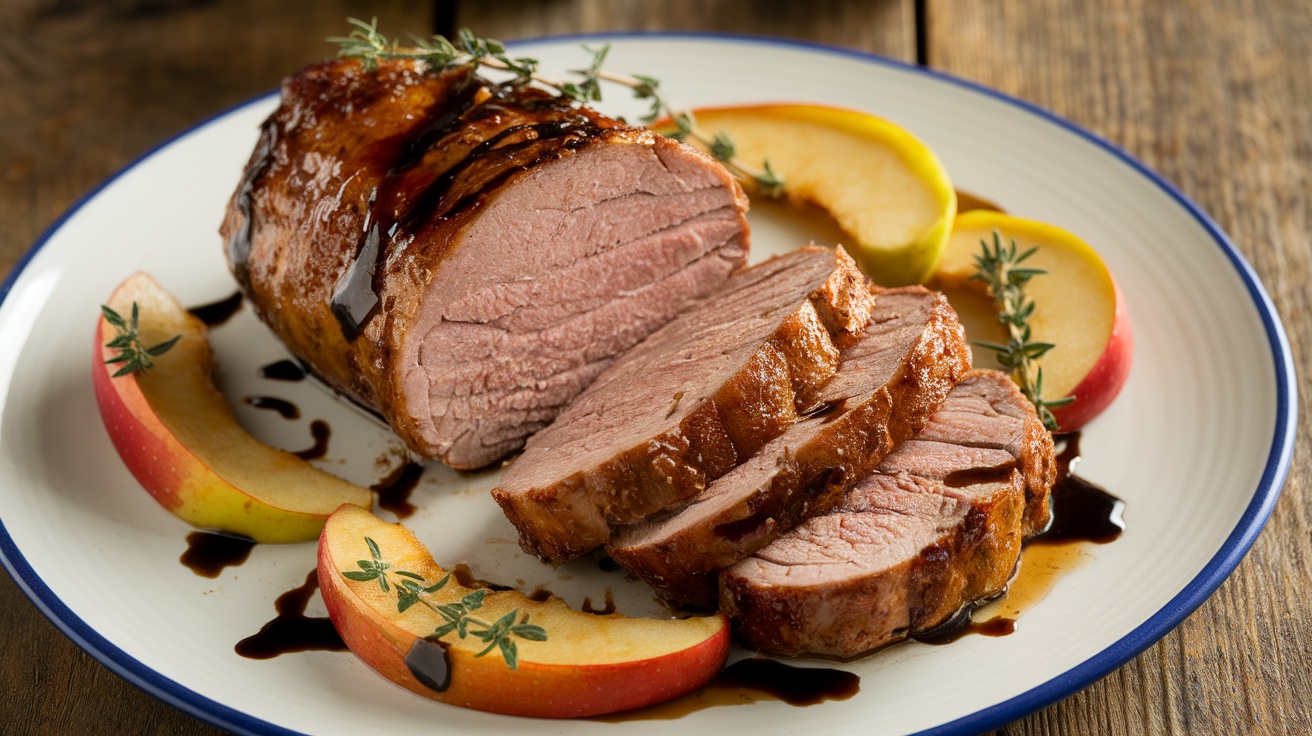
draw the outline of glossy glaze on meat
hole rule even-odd
[[[687,146],[562,101],[539,89],[489,84],[464,67],[436,74],[419,62],[384,62],[371,72],[352,60],[334,60],[311,67],[283,83],[282,104],[267,122],[222,224],[231,269],[256,311],[296,356],[341,393],[381,414],[415,454],[465,468],[482,467],[517,449],[622,353],[721,283],[746,260],[748,234],[743,191],[721,166]]]

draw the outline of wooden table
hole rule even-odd
[[[156,143],[204,118],[276,85],[280,77],[332,51],[321,39],[342,32],[344,17],[377,15],[387,29],[450,32],[461,25],[498,38],[606,30],[688,28],[795,37],[871,51],[956,74],[1046,107],[1112,140],[1175,183],[1217,220],[1260,274],[1285,322],[1298,365],[1312,363],[1312,203],[1312,6],[1302,0],[1166,3],[1149,0],[990,0],[905,0],[772,3],[741,0],[424,2],[217,0],[15,0],[0,7],[0,261],[7,271],[66,208],[92,187]],[[1174,631],[1134,660],[1084,691],[1008,726],[999,734],[1291,733],[1312,731],[1312,440],[1302,431],[1282,499],[1249,556],[1213,597]],[[56,631],[6,577],[0,575],[0,732],[19,734],[199,734],[216,732],[116,677]],[[1306,388],[1301,403],[1304,431],[1312,414]]]

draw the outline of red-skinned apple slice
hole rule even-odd
[[[517,666],[512,670],[498,648],[476,657],[488,645],[473,633],[482,627],[472,623],[467,639],[451,631],[435,640],[429,636],[447,621],[427,605],[456,604],[473,591],[452,581],[399,612],[397,589],[408,580],[427,588],[448,575],[406,527],[385,522],[364,509],[346,504],[329,518],[319,542],[318,577],[323,598],[333,623],[352,652],[387,679],[422,696],[455,705],[511,715],[557,718],[597,715],[645,706],[678,697],[705,685],[724,665],[729,647],[729,629],[724,615],[678,619],[630,618],[619,614],[599,615],[575,611],[556,598],[535,602],[517,591],[488,592],[473,615],[490,625],[515,610],[514,620],[541,627],[546,640],[515,638]],[[376,557],[366,538],[374,543],[388,575],[387,591],[364,569]]]
[[[1005,245],[1014,239],[1020,251],[1038,248],[1024,265],[1048,271],[1026,283],[1025,290],[1037,306],[1029,321],[1032,340],[1056,345],[1042,359],[1044,398],[1051,400],[1074,395],[1075,401],[1052,409],[1060,431],[1073,431],[1082,427],[1110,405],[1128,378],[1133,352],[1133,341],[1129,315],[1123,295],[1110,270],[1092,247],[1071,233],[1051,225],[987,210],[974,210],[958,215],[932,281],[937,285],[957,289],[969,283],[981,288],[980,282],[967,282],[975,270],[974,258],[981,250],[981,240],[992,243],[993,231],[999,231]],[[996,341],[997,335],[971,335],[972,339]]]
[[[122,282],[106,304],[127,320],[136,303],[140,315],[139,330],[142,345],[155,345],[180,334],[180,339],[169,351],[153,359],[154,368],[114,378],[122,363],[106,363],[120,352],[106,346],[119,331],[102,316],[97,327],[93,366],[93,385],[101,415],[114,446],[133,475],[160,504],[195,527],[243,535],[260,542],[295,542],[316,539],[327,517],[343,502],[370,506],[372,492],[322,471],[295,455],[260,442],[239,425],[226,400],[213,384],[211,358],[206,327],[151,277],[140,272]]]

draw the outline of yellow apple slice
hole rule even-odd
[[[385,678],[420,695],[453,705],[511,715],[557,718],[597,715],[650,705],[683,695],[705,685],[724,666],[730,642],[727,620],[722,614],[682,619],[629,618],[619,614],[599,615],[573,610],[556,597],[537,602],[516,591],[484,592],[479,607],[467,613],[480,621],[469,622],[465,639],[452,630],[435,639],[430,635],[449,621],[432,608],[459,604],[474,592],[452,580],[399,611],[399,586],[430,587],[448,576],[406,527],[385,522],[362,508],[345,505],[329,518],[319,542],[318,575],[323,598],[334,625],[351,651]],[[494,640],[488,653],[478,656],[490,644],[476,634],[503,618],[539,628],[546,638],[508,636],[514,643],[514,669]],[[387,589],[367,569],[378,560],[386,565]]]
[[[779,104],[762,106],[695,109],[696,124],[711,136],[726,132],[733,141],[738,159],[756,168],[767,158],[773,171],[784,179],[787,196],[796,205],[815,205],[828,212],[854,242],[842,243],[874,281],[889,286],[924,282],[932,273],[956,212],[956,196],[948,174],[935,153],[907,131],[889,121],[859,111],[815,105]]]
[[[193,526],[243,535],[259,542],[295,542],[316,539],[327,517],[343,502],[371,506],[371,491],[323,472],[294,454],[263,444],[238,424],[228,403],[213,385],[210,349],[205,325],[185,309],[149,275],[137,273],[118,286],[106,305],[127,319],[136,303],[140,316],[139,331],[143,345],[154,345],[181,335],[171,350],[153,359],[155,366],[148,371],[113,377],[122,364],[106,362],[120,353],[106,346],[119,332],[102,314],[97,330],[93,364],[93,386],[100,412],[114,446],[133,475],[161,505]]]
[[[981,282],[967,280],[975,271],[974,257],[981,252],[981,241],[991,243],[995,229],[1006,245],[1014,238],[1020,251],[1038,248],[1024,265],[1048,272],[1027,282],[1024,292],[1034,300],[1035,310],[1029,321],[1032,341],[1056,345],[1041,360],[1044,399],[1053,400],[1074,395],[1075,401],[1052,409],[1061,431],[1075,431],[1102,412],[1116,397],[1128,377],[1133,351],[1132,329],[1124,298],[1110,270],[1095,250],[1077,236],[1051,225],[983,209],[959,214],[935,272],[934,284],[956,289],[969,285],[983,290]],[[995,335],[972,335],[972,339],[996,341]]]

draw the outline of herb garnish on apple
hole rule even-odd
[[[1028,322],[1035,309],[1035,302],[1024,294],[1023,286],[1034,276],[1047,274],[1045,270],[1022,266],[1023,262],[1037,251],[1037,247],[1019,253],[1016,241],[1012,239],[1009,246],[1003,246],[1000,232],[994,229],[992,249],[986,241],[981,241],[981,252],[975,256],[976,271],[969,279],[983,282],[994,301],[998,322],[1008,331],[1007,343],[977,342],[980,346],[996,351],[996,357],[1000,364],[1011,371],[1014,380],[1034,406],[1045,427],[1050,431],[1057,431],[1058,424],[1050,409],[1075,401],[1074,395],[1055,400],[1044,400],[1043,395],[1043,373],[1037,361],[1055,346],[1051,343],[1031,341],[1031,329]]]
[[[152,359],[165,353],[175,345],[181,338],[180,334],[149,347],[142,344],[139,326],[139,304],[133,301],[130,320],[125,320],[117,311],[106,305],[101,306],[102,313],[107,322],[116,328],[117,334],[105,347],[121,351],[117,356],[107,359],[105,363],[124,363],[112,377],[117,378],[136,372],[144,373],[154,366]]]
[[[518,667],[518,652],[514,637],[535,641],[547,641],[547,633],[542,627],[529,623],[528,613],[517,623],[518,609],[511,610],[492,624],[470,615],[482,606],[488,589],[477,589],[463,596],[457,603],[437,604],[423,597],[441,590],[452,578],[450,571],[433,585],[425,586],[426,580],[422,575],[404,570],[392,571],[402,580],[389,580],[390,563],[383,560],[378,546],[372,538],[365,535],[364,539],[370,551],[372,560],[358,560],[359,571],[342,571],[343,577],[360,582],[376,580],[383,592],[395,589],[397,596],[397,613],[403,613],[415,603],[420,603],[441,616],[447,622],[434,630],[428,637],[434,639],[455,631],[462,640],[471,635],[482,640],[487,646],[473,656],[481,657],[499,648],[508,668],[515,671]]]

